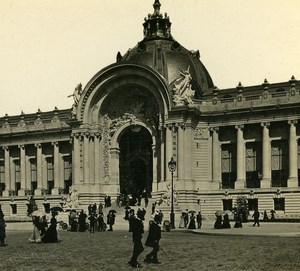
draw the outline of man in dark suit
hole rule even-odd
[[[253,226],[255,226],[257,223],[258,228],[260,226],[259,221],[260,214],[258,210],[256,209],[253,214],[252,217],[254,218],[254,222]]]
[[[141,254],[144,249],[141,239],[142,239],[142,235],[144,232],[144,228],[142,220],[138,218],[134,215],[134,209],[131,213],[130,222],[129,220],[130,226],[130,230],[132,233],[133,242],[134,244],[132,256],[130,261],[128,262],[131,267],[137,268],[141,267],[137,260],[138,256]]]
[[[159,215],[155,215],[154,220],[150,225],[149,229],[149,233],[145,243],[145,245],[153,248],[151,252],[148,254],[147,254],[145,260],[144,258],[144,262],[148,263],[152,263],[157,264],[162,263],[158,261],[157,254],[159,250],[159,242],[161,238],[161,228],[159,225],[160,221],[160,217]]]

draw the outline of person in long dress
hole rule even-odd
[[[39,228],[40,228],[40,217],[36,216],[34,216],[32,217],[33,225],[33,232],[30,238],[29,239],[30,242],[33,243],[41,243],[41,236]]]
[[[56,217],[55,219],[56,214],[54,211],[52,214],[52,217],[50,221],[50,225],[43,236],[41,240],[43,242],[47,243],[51,243],[58,242],[57,231],[56,226],[57,228],[57,222]]]
[[[188,229],[196,229],[196,225],[194,213],[192,213],[190,219],[189,226],[188,224]]]

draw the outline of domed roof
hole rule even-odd
[[[195,92],[195,98],[199,98],[214,86],[213,82],[207,70],[200,60],[200,55],[199,51],[192,51],[185,48],[174,39],[171,34],[171,23],[166,12],[164,16],[160,13],[160,4],[159,0],[155,0],[155,3],[153,4],[154,10],[153,14],[149,14],[143,25],[144,29],[144,39],[137,44],[134,48],[128,50],[124,57],[118,52],[117,61],[126,61],[144,65],[151,67],[161,74],[169,83],[171,85],[180,77],[182,73],[189,72],[192,78],[192,85]]]

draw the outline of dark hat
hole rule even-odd
[[[155,215],[154,218],[155,221],[160,221],[160,216],[159,215]]]

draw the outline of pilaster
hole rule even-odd
[[[266,122],[267,123],[262,123],[261,125],[263,128],[263,135],[262,150],[263,162],[262,169],[262,173],[261,188],[270,188],[271,186],[271,144],[269,135],[269,131],[270,123]]]
[[[237,179],[235,183],[235,189],[243,189],[246,187],[245,172],[245,145],[243,135],[243,130],[244,126],[242,125],[237,125],[235,127],[237,131]]]
[[[221,187],[221,162],[220,151],[219,132],[219,128],[217,127],[215,127],[211,129],[212,135],[212,180],[213,184],[212,185],[212,189],[220,189]]]
[[[296,128],[297,120],[292,120],[287,123],[290,125],[289,140],[289,177],[287,185],[289,187],[298,187],[298,152],[297,154],[298,148],[297,143]]]
[[[10,177],[10,151],[8,146],[4,146],[3,148],[4,152],[4,166],[5,170],[4,174],[5,180],[5,190],[3,192],[3,196],[9,196],[9,190],[13,189],[12,188]]]
[[[25,196],[26,182],[26,162],[25,149],[25,145],[19,145],[20,153],[20,174],[21,188],[18,192],[18,195],[21,196]]]

